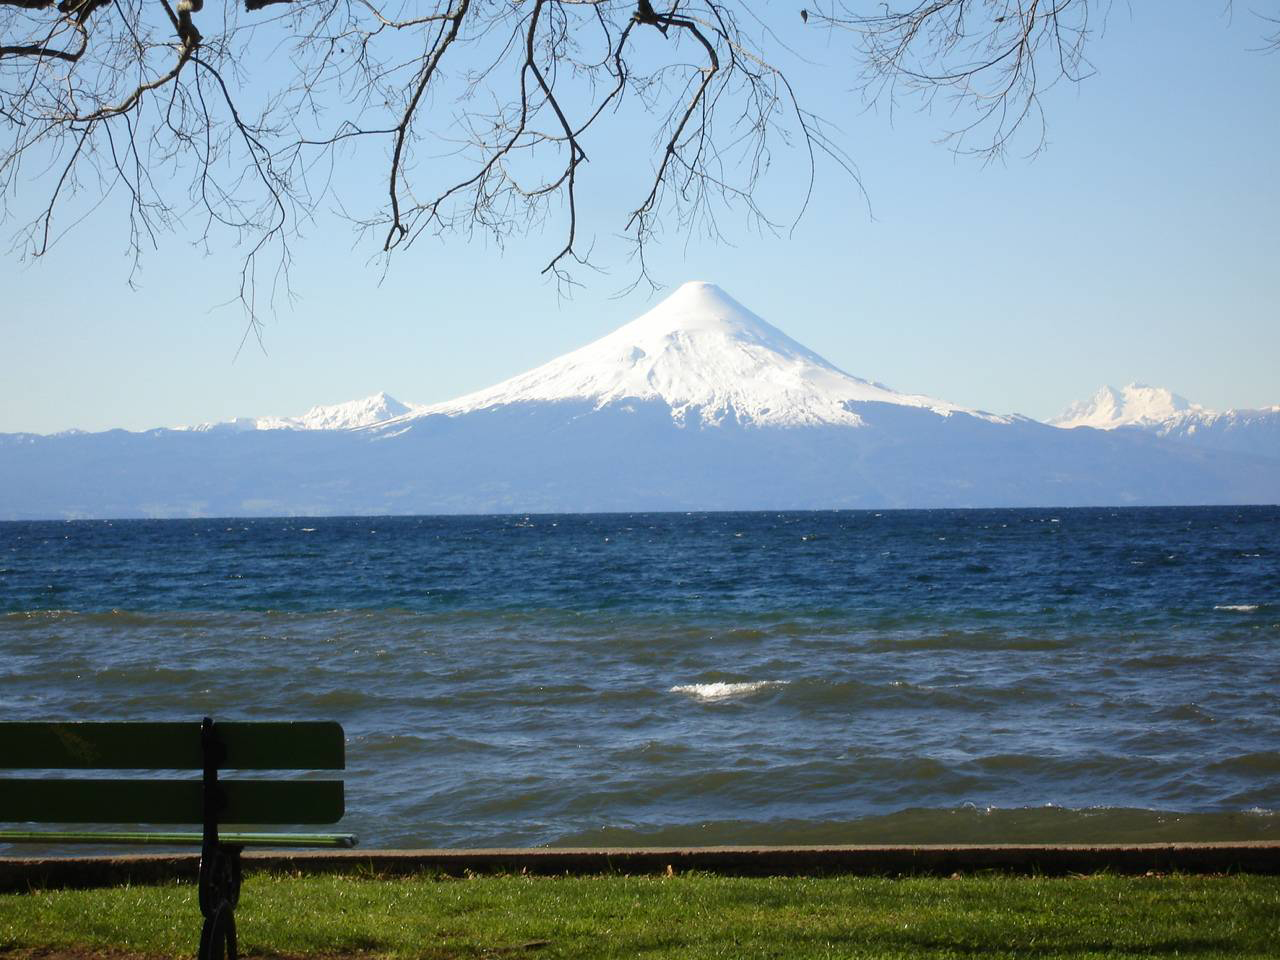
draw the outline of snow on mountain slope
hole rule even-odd
[[[1162,439],[1195,445],[1205,449],[1245,454],[1275,460],[1280,459],[1280,405],[1256,409],[1235,409],[1219,412],[1192,403],[1166,389],[1132,384],[1118,391],[1110,387],[1103,387],[1089,400],[1075,405],[1050,424],[1062,428],[1085,426],[1108,431],[1139,431]]]
[[[1049,421],[1051,425],[1064,428],[1085,426],[1106,430],[1132,425],[1148,427],[1162,424],[1182,414],[1211,412],[1164,388],[1132,383],[1119,390],[1109,386],[1103,386],[1088,400],[1075,404],[1058,417]]]
[[[296,429],[321,430],[349,429],[366,426],[405,415],[421,408],[417,405],[403,403],[383,392],[366,398],[329,406],[315,406],[295,420],[287,419],[279,421],[282,426],[297,423]]]
[[[759,426],[862,425],[854,404],[883,403],[927,409],[944,416],[959,412],[1000,420],[927,397],[903,394],[847,374],[751,312],[711,282],[687,282],[650,311],[595,342],[489,388],[424,408],[414,416],[441,414],[452,416],[515,404],[587,399],[598,409],[628,401],[660,401],[669,407],[675,423],[698,422],[711,425],[732,421]]]
[[[344,430],[370,426],[422,410],[420,405],[403,403],[383,392],[369,397],[336,405],[316,405],[299,417],[247,417],[182,429],[201,431],[298,430]]]
[[[1185,411],[1156,426],[1144,428],[1163,439],[1176,440],[1212,449],[1245,453],[1280,460],[1280,404],[1258,409],[1233,409],[1222,412],[1202,410]]]

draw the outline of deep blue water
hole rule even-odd
[[[334,718],[348,730],[348,826],[369,846],[469,846],[555,843],[826,842],[1277,838],[1280,823],[1280,507],[378,518],[0,523],[0,716],[11,719]]]

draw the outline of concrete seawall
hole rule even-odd
[[[544,848],[311,852],[254,852],[243,854],[244,872],[278,872],[301,874],[345,872],[376,876],[435,875],[463,876],[468,873],[591,874],[650,874],[697,871],[736,875],[807,875],[830,874],[890,875],[967,873],[988,870],[1022,874],[1058,875],[1107,871],[1120,874],[1242,872],[1280,874],[1280,841],[1113,845],[1091,844],[1051,845],[946,845],[656,848]],[[0,857],[0,893],[46,888],[82,888],[196,879],[198,855],[160,853],[118,856]]]

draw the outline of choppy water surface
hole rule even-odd
[[[348,735],[348,827],[368,846],[471,846],[517,844],[1235,839],[1280,837],[1280,508],[1185,509],[147,521],[0,524],[0,716],[13,719],[336,718]]]

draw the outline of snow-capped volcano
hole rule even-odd
[[[1054,426],[1069,428],[1084,426],[1107,430],[1130,425],[1148,427],[1163,424],[1185,413],[1206,413],[1210,412],[1165,388],[1132,383],[1118,390],[1110,386],[1103,386],[1089,399],[1075,404],[1049,423]]]
[[[711,283],[688,283],[641,317],[592,343],[485,390],[427,407],[402,403],[382,394],[345,404],[315,407],[300,417],[261,417],[190,429],[55,435],[0,434],[0,518],[232,516],[711,510],[1280,503],[1280,408],[1212,414],[1162,389],[1136,386],[1104,391],[1057,422],[1106,429],[1062,429],[1022,417],[995,417],[851,376],[770,325]]]
[[[668,406],[676,423],[719,424],[728,421],[754,426],[862,425],[856,404],[883,403],[926,409],[942,415],[973,412],[929,397],[903,394],[847,374],[747,309],[712,282],[686,282],[653,309],[595,342],[489,388],[422,409],[413,416],[445,415],[454,416],[510,405],[562,401],[588,401],[597,409],[630,401],[658,401]]]
[[[1060,428],[1090,427],[1106,431],[1145,433],[1162,439],[1195,445],[1210,450],[1245,453],[1274,460],[1280,459],[1280,405],[1254,409],[1231,409],[1221,413],[1193,403],[1165,388],[1131,384],[1120,390],[1105,385],[1089,400],[1077,404],[1049,423]]]

